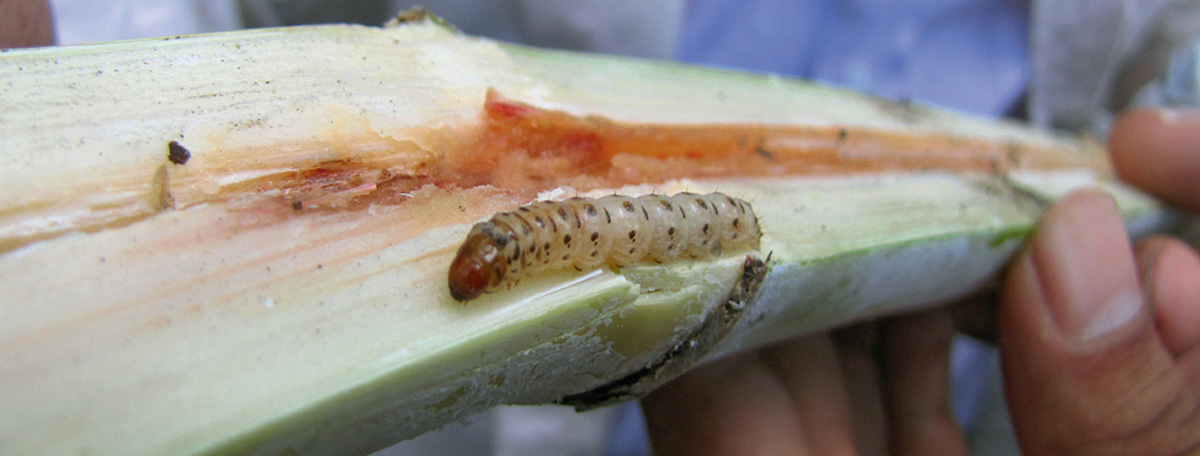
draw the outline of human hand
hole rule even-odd
[[[1010,269],[1005,282],[998,313],[999,345],[1010,412],[1020,445],[1026,454],[1175,454],[1200,448],[1200,259],[1192,248],[1176,239],[1152,236],[1132,248],[1111,197],[1092,191],[1074,193],[1050,209],[1029,244]],[[1114,165],[1122,178],[1188,210],[1200,213],[1200,113],[1137,111],[1120,118],[1109,137]]]
[[[0,49],[16,47],[43,46],[55,44],[55,37],[52,16],[47,0],[0,0]]]
[[[791,340],[773,346],[725,358],[685,374],[643,398],[643,407],[655,455],[727,455],[778,454],[782,455],[911,454],[962,455],[968,451],[949,407],[949,350],[955,327],[946,308]]]
[[[1022,450],[1029,454],[1149,454],[1195,450],[1200,443],[1200,348],[1200,257],[1181,241],[1163,237],[1149,238],[1133,249],[1110,197],[1093,191],[1072,194],[1049,210],[1028,245],[1008,272],[998,310],[1000,348],[1011,415]],[[642,402],[656,454],[966,454],[964,440],[951,415],[949,404],[949,348],[954,329],[948,310],[939,309],[841,331],[810,336],[724,359],[689,373],[647,396]],[[1114,163],[1122,178],[1182,207],[1200,212],[1200,115],[1164,115],[1143,111],[1124,116],[1115,126],[1110,140]]]

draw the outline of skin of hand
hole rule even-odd
[[[1027,248],[1008,271],[998,312],[1000,351],[1010,411],[1021,448],[1027,454],[1177,454],[1200,451],[1200,281],[1200,257],[1181,240],[1154,236],[1132,247],[1111,198],[1096,192],[1079,192],[1052,207]],[[1121,178],[1189,211],[1200,212],[1200,113],[1181,111],[1136,111],[1117,121],[1109,141],[1114,164]]]
[[[1034,455],[1176,454],[1200,449],[1200,256],[1188,245],[1172,237],[1152,237],[1132,246],[1112,198],[1096,190],[1078,190],[1050,207],[1024,249],[1016,256],[1001,287],[995,320],[1009,410],[1022,453]],[[715,361],[666,384],[642,400],[655,455],[718,455],[967,454],[966,442],[950,410],[949,349],[957,321],[990,321],[989,316],[959,318],[961,311],[977,313],[985,306],[969,305],[954,309],[942,308],[805,337]],[[1117,120],[1109,140],[1113,163],[1121,178],[1185,210],[1200,212],[1200,112],[1144,110],[1128,113]]]
[[[0,0],[0,49],[7,48],[51,45],[55,43],[55,37],[52,12],[46,0]]]

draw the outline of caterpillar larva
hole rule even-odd
[[[541,201],[493,216],[490,220],[474,225],[449,268],[449,290],[455,300],[466,301],[513,283],[521,278],[544,271],[573,267],[583,270],[606,264],[622,266],[648,259],[659,262],[719,255],[725,249],[757,249],[761,235],[757,218],[748,202],[719,193],[704,194],[681,193],[671,196],[652,194],[635,198],[615,195],[598,198],[573,198],[563,201]]]

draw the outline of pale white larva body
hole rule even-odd
[[[473,299],[483,293],[497,290],[525,277],[547,271],[573,267],[584,271],[603,265],[623,266],[643,261],[661,262],[712,257],[725,251],[757,249],[761,235],[757,218],[748,202],[719,193],[704,194],[680,193],[672,196],[657,194],[634,197],[615,195],[598,198],[573,198],[563,201],[540,201],[509,212],[504,212],[474,226],[450,267],[449,284],[452,296],[461,301]]]

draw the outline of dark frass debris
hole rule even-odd
[[[179,165],[185,165],[190,158],[191,154],[189,150],[176,141],[170,141],[168,144],[168,158],[170,162]]]

